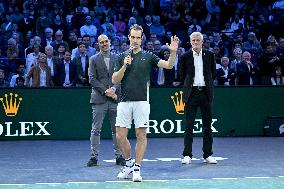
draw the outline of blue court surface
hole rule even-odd
[[[99,166],[89,168],[85,166],[90,157],[89,140],[65,141],[0,141],[0,189],[45,189],[50,188],[63,189],[67,188],[78,189],[94,189],[107,188],[120,189],[129,188],[133,189],[138,188],[179,188],[224,189],[241,189],[245,188],[252,189],[284,189],[284,138],[278,137],[219,137],[214,139],[214,157],[217,157],[218,164],[214,165],[210,165],[203,163],[202,156],[202,138],[195,137],[193,147],[194,158],[191,165],[182,165],[180,160],[183,147],[183,138],[149,138],[147,151],[145,155],[141,171],[143,178],[143,182],[139,183],[134,183],[130,180],[117,180],[116,176],[122,167],[115,165],[111,140],[101,140]],[[131,143],[133,147],[136,141],[132,139]]]

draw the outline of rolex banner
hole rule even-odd
[[[91,88],[55,88],[53,89],[0,89],[0,140],[47,139],[89,139],[92,118],[91,107],[89,103]],[[213,117],[211,126],[214,136],[260,136],[264,134],[263,128],[265,119],[270,116],[284,116],[284,101],[282,100],[284,93],[284,87],[226,87],[224,88],[215,88],[215,94],[213,108]],[[184,100],[182,97],[182,92],[180,88],[150,88],[150,97],[151,111],[148,132],[148,137],[182,137],[185,129],[184,114]],[[202,120],[199,113],[195,121],[194,130],[195,136],[202,136]],[[111,133],[108,119],[105,119],[101,135],[104,138],[111,138]],[[134,128],[129,133],[130,136],[134,137]]]

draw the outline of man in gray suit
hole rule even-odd
[[[87,162],[87,167],[96,166],[98,161],[99,146],[100,142],[100,134],[103,123],[104,117],[108,112],[111,127],[115,156],[116,154],[116,165],[124,165],[125,161],[117,145],[116,136],[116,130],[115,123],[117,112],[117,95],[119,91],[119,85],[112,85],[112,76],[114,69],[116,59],[116,55],[110,53],[110,41],[106,35],[100,35],[98,38],[98,43],[100,50],[100,52],[90,57],[88,73],[89,77],[89,81],[92,87],[92,90],[90,102],[92,105],[93,114],[91,135],[90,139],[91,143],[91,159]]]

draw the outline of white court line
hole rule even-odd
[[[171,180],[142,180],[147,182],[166,182]],[[171,181],[172,181],[172,180]]]
[[[179,179],[177,180],[184,181],[195,181],[206,180],[204,179]]]
[[[213,178],[211,179],[220,180],[235,180],[239,178]]]
[[[28,185],[30,184],[0,184],[0,186],[21,186]]]
[[[67,184],[65,183],[36,183],[34,184],[43,185],[56,185]]]
[[[131,180],[126,180],[122,181],[106,181],[104,182],[111,183],[121,183],[130,182],[134,182]]]
[[[96,184],[98,182],[67,182],[70,184]]]
[[[272,177],[246,177],[244,178],[255,179],[267,179]]]
[[[44,185],[53,185],[70,184],[96,184],[100,182],[66,182],[68,183],[35,183],[33,184]],[[144,180],[142,181],[151,182],[160,182],[175,181],[179,180],[180,181],[195,181],[210,180],[210,177],[209,179],[186,179],[168,180]],[[101,182],[102,184],[103,182],[110,183],[125,183],[134,182],[131,180],[115,180],[113,181],[105,181]],[[252,179],[266,179],[278,177],[279,178],[284,178],[284,176],[276,176],[274,177],[245,177],[243,178]],[[20,186],[31,185],[34,183],[31,183],[27,184],[0,184],[0,186]],[[218,180],[229,180],[242,179],[240,178],[211,178],[211,179]]]

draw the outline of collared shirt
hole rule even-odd
[[[50,40],[46,38],[46,44],[49,45],[53,42],[52,37]]]
[[[224,72],[224,77],[227,78],[228,76],[228,67],[226,68],[222,66],[222,68]]]
[[[49,67],[50,67],[51,71],[51,75],[53,78],[54,74],[54,71],[53,62],[52,58],[47,58],[47,62]]]
[[[205,86],[205,84],[203,72],[203,66],[202,53],[202,49],[199,54],[197,53],[192,49],[193,53],[194,63],[195,71],[195,75],[194,79],[193,86]]]
[[[65,68],[65,79],[64,83],[66,84],[70,84],[69,73],[69,67],[70,61],[68,64],[65,60],[64,62]]]
[[[86,67],[86,54],[79,56],[81,57],[81,61],[83,73],[85,73]]]
[[[28,54],[26,58],[26,72],[24,73],[28,74],[32,66],[36,65],[37,63],[37,59],[39,54],[35,54],[33,51],[32,53]]]
[[[110,58],[108,57],[104,57],[104,61],[106,65],[108,72],[109,70],[109,68],[110,64],[109,66],[110,62]]]
[[[178,69],[178,65],[179,55],[176,55],[176,57],[174,63],[174,69],[175,71],[174,78],[177,79],[178,72],[179,70]]]
[[[164,85],[165,81],[164,71],[163,68],[159,67],[158,69],[158,73],[157,84],[160,85]]]
[[[40,87],[46,87],[46,70],[42,69],[39,65],[40,71]]]

